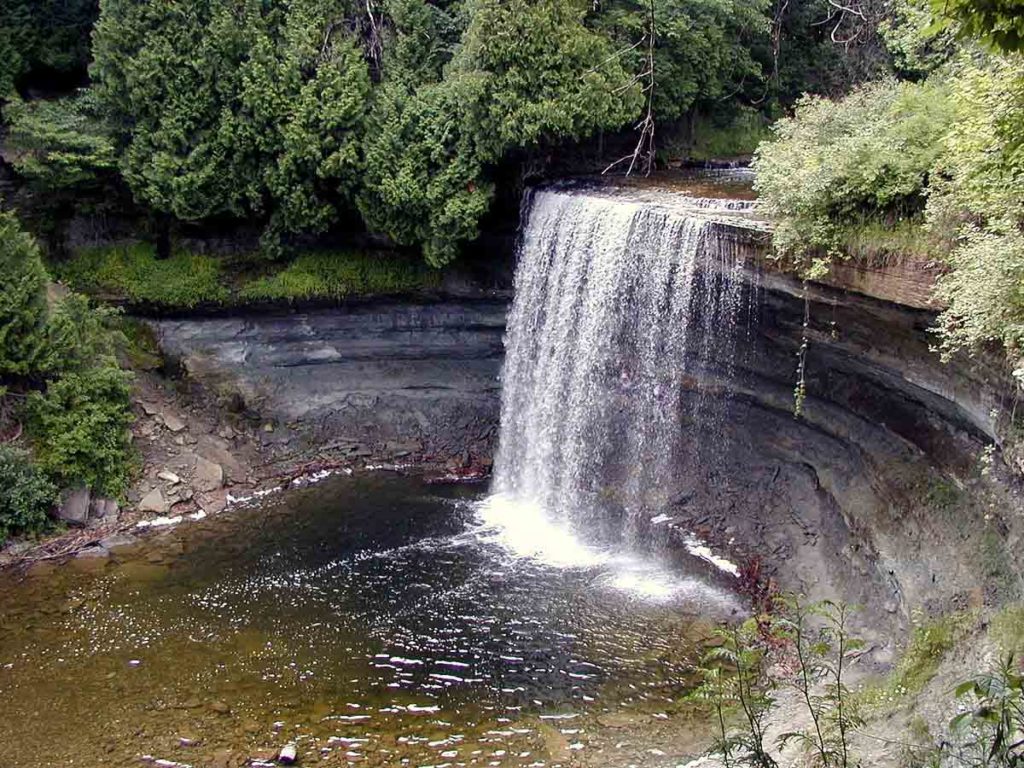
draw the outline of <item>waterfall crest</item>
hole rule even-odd
[[[601,528],[611,507],[632,521],[667,504],[665,476],[687,460],[701,460],[683,434],[697,424],[706,440],[714,441],[716,419],[722,417],[723,399],[709,394],[701,381],[731,373],[745,294],[739,258],[716,234],[715,213],[748,209],[751,203],[685,198],[670,206],[595,192],[542,190],[532,194],[521,234],[513,306],[509,319],[503,376],[500,443],[495,464],[495,492],[541,508],[546,515],[581,530]]]

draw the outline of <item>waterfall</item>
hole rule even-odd
[[[750,208],[750,203],[673,196],[669,202],[607,193],[548,189],[535,192],[527,203],[518,255],[514,304],[509,318],[503,376],[500,443],[495,462],[494,493],[534,507],[578,531],[601,532],[617,510],[631,532],[639,516],[653,514],[671,501],[671,474],[688,461],[712,460],[725,404],[705,383],[731,375],[745,294],[736,252],[718,234],[717,217]]]

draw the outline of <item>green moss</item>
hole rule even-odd
[[[190,308],[202,303],[226,301],[230,295],[222,280],[222,262],[213,256],[178,252],[163,260],[157,259],[154,248],[149,244],[137,244],[87,249],[78,253],[74,258],[55,267],[56,275],[74,288],[94,295],[162,306]]]
[[[992,619],[989,632],[990,636],[1004,654],[1011,653],[1018,657],[1024,654],[1024,603],[1015,603],[1002,608]]]
[[[898,707],[921,692],[934,677],[946,654],[971,625],[974,617],[969,613],[957,613],[935,619],[916,621],[908,645],[900,659],[888,677],[879,683],[866,686],[857,693],[858,704],[866,711],[884,711]]]
[[[326,298],[342,298],[347,296],[393,294],[433,289],[440,286],[440,273],[412,260],[394,256],[359,252],[316,252],[301,255],[275,274],[253,280],[242,286],[238,294],[244,300],[284,300]]]

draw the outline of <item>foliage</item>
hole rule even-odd
[[[733,765],[746,765],[758,768],[775,768],[776,763],[769,753],[765,741],[766,720],[775,702],[770,681],[762,672],[764,649],[762,626],[756,617],[735,626],[722,627],[715,631],[716,645],[707,652],[700,663],[704,680],[694,693],[695,697],[711,704],[716,711],[719,733],[711,752],[721,756],[727,768]],[[725,711],[732,708],[739,708],[743,724],[739,729],[727,729]]]
[[[1024,238],[1020,232],[1024,221],[1024,196],[1020,192],[1024,174],[1024,77],[1016,60],[997,59],[982,65],[967,63],[958,72],[952,99],[957,117],[945,140],[941,166],[929,205],[929,219],[934,228],[959,229],[959,242],[949,258],[953,270],[940,281],[937,296],[949,304],[939,321],[945,351],[992,341],[1002,341],[1012,353],[1019,356],[1024,338]]]
[[[82,371],[98,366],[116,366],[115,350],[117,342],[122,339],[122,334],[114,327],[118,312],[110,308],[102,306],[93,307],[85,296],[71,293],[58,302],[51,313],[47,327],[47,358],[43,369],[50,375],[59,375],[69,371]]]
[[[8,140],[13,166],[19,174],[47,190],[53,190],[93,183],[117,169],[117,158],[114,145],[104,124],[96,115],[94,101],[88,93],[80,96],[51,100],[22,101],[18,99],[12,101],[4,108],[9,124]]]
[[[28,406],[30,431],[40,466],[64,486],[84,484],[104,495],[118,498],[127,490],[134,464],[129,428],[133,418],[130,411],[130,374],[111,365],[103,365],[80,372],[70,372],[49,383],[44,393],[35,392],[30,396]]]
[[[952,750],[959,765],[975,768],[1018,768],[1024,764],[1024,674],[1019,663],[1012,654],[1003,659],[995,669],[960,684],[955,691],[956,697],[967,705],[967,709],[950,720],[950,730],[956,740]]]
[[[780,744],[799,743],[805,748],[814,764],[822,768],[846,768],[857,763],[850,752],[850,734],[864,723],[844,682],[849,655],[863,647],[863,642],[852,636],[849,627],[851,610],[847,605],[826,601],[809,605],[793,597],[787,599],[786,617],[779,622],[778,634],[791,642],[797,657],[798,670],[793,681],[811,719],[812,727],[806,730],[783,733],[779,738]]]
[[[82,250],[72,259],[56,266],[57,275],[76,289],[93,294],[126,299],[134,302],[173,307],[189,308],[205,302],[219,302],[227,299],[229,294],[221,279],[221,262],[215,257],[191,253],[179,252],[164,260],[158,259],[152,245],[136,244]]]
[[[1024,16],[1021,12],[1020,4],[1015,0],[929,0],[931,9],[937,20],[936,25],[941,28],[955,27],[961,36],[979,40],[997,49],[1008,52],[1024,51]]]
[[[336,192],[351,189],[358,172],[357,138],[370,88],[369,72],[352,36],[346,32],[340,8],[326,0],[291,0],[285,3],[174,0],[158,4],[119,0],[103,0],[94,35],[93,75],[99,100],[121,133],[123,176],[139,200],[183,220],[195,221],[226,214],[264,219],[272,245],[281,232],[322,231],[333,218]]]
[[[13,214],[0,212],[0,375],[28,376],[36,371],[46,353],[46,328],[47,314],[46,291],[47,275],[37,246],[30,236],[21,229]]]
[[[830,258],[840,255],[843,227],[870,217],[889,223],[921,216],[925,202],[924,188],[942,147],[940,140],[954,117],[946,89],[937,81],[918,84],[885,81],[860,87],[840,102],[811,96],[800,101],[794,117],[781,120],[775,127],[775,139],[761,146],[756,155],[757,186],[765,211],[777,221],[773,243],[778,254],[797,260],[811,276],[821,274]]]
[[[752,95],[760,95],[762,68],[755,56],[755,47],[767,39],[769,28],[768,17],[769,3],[764,0],[745,2],[734,0],[654,0],[655,34],[655,71],[654,112],[660,121],[669,122],[681,118],[696,107],[716,105],[725,98],[747,91]],[[647,34],[648,0],[612,0],[594,23],[625,51]],[[638,72],[644,68],[642,45],[627,51],[624,57],[629,71]]]
[[[574,0],[476,0],[460,47],[440,80],[419,84],[402,68],[410,66],[405,59],[385,59],[386,82],[377,96],[369,120],[364,149],[367,167],[357,205],[369,226],[406,245],[422,244],[427,262],[440,267],[458,253],[458,244],[476,237],[478,222],[489,207],[495,189],[486,172],[514,148],[531,148],[563,138],[581,139],[600,129],[620,127],[639,110],[639,92],[616,57],[608,40],[586,27],[587,4]]]
[[[5,0],[0,6],[0,100],[12,94],[16,85],[33,76],[36,81],[51,80],[54,76],[73,76],[84,71],[89,59],[89,31],[96,17],[98,8],[97,0]]]
[[[694,126],[693,144],[685,154],[689,159],[699,161],[752,155],[760,143],[769,137],[770,133],[767,122],[761,113],[751,108],[741,108],[724,120],[712,118],[698,118]]]
[[[8,445],[0,444],[0,544],[11,534],[34,533],[43,530],[48,522],[47,514],[56,499],[57,489],[39,468],[33,464],[28,453]]]
[[[334,253],[318,252],[299,256],[284,268],[270,276],[254,280],[244,285],[239,292],[240,298],[252,300],[286,300],[321,298],[340,298],[352,295],[373,295],[402,293],[433,288],[439,285],[438,273],[419,264],[388,255],[351,252]]]

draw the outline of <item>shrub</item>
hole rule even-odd
[[[46,338],[45,327],[47,314],[46,291],[47,275],[37,246],[29,234],[23,231],[11,213],[0,213],[0,374],[26,376],[33,373],[46,352]]]
[[[797,259],[812,275],[826,266],[826,260],[840,256],[844,229],[873,218],[889,225],[904,219],[923,218],[926,181],[942,149],[941,140],[953,117],[948,91],[941,83],[930,81],[919,84],[885,81],[861,86],[840,102],[818,97],[806,97],[798,103],[794,117],[779,121],[774,128],[775,139],[760,146],[755,157],[757,184],[764,210],[775,220],[774,246],[780,255]]]
[[[222,283],[221,261],[211,256],[179,252],[164,260],[157,259],[154,247],[147,244],[86,249],[58,268],[58,275],[76,289],[96,294],[165,306],[190,308],[205,302],[217,302],[225,300],[230,293]]]
[[[56,499],[57,489],[37,466],[33,464],[26,452],[7,445],[0,445],[0,543],[12,534],[33,533],[42,530],[48,523],[47,513]]]
[[[114,497],[122,495],[127,489],[134,464],[129,428],[132,421],[129,398],[131,375],[110,364],[81,372],[71,372],[50,383],[45,393],[33,393],[29,399],[29,425],[40,464],[56,481],[65,486],[84,484],[102,494]]]

